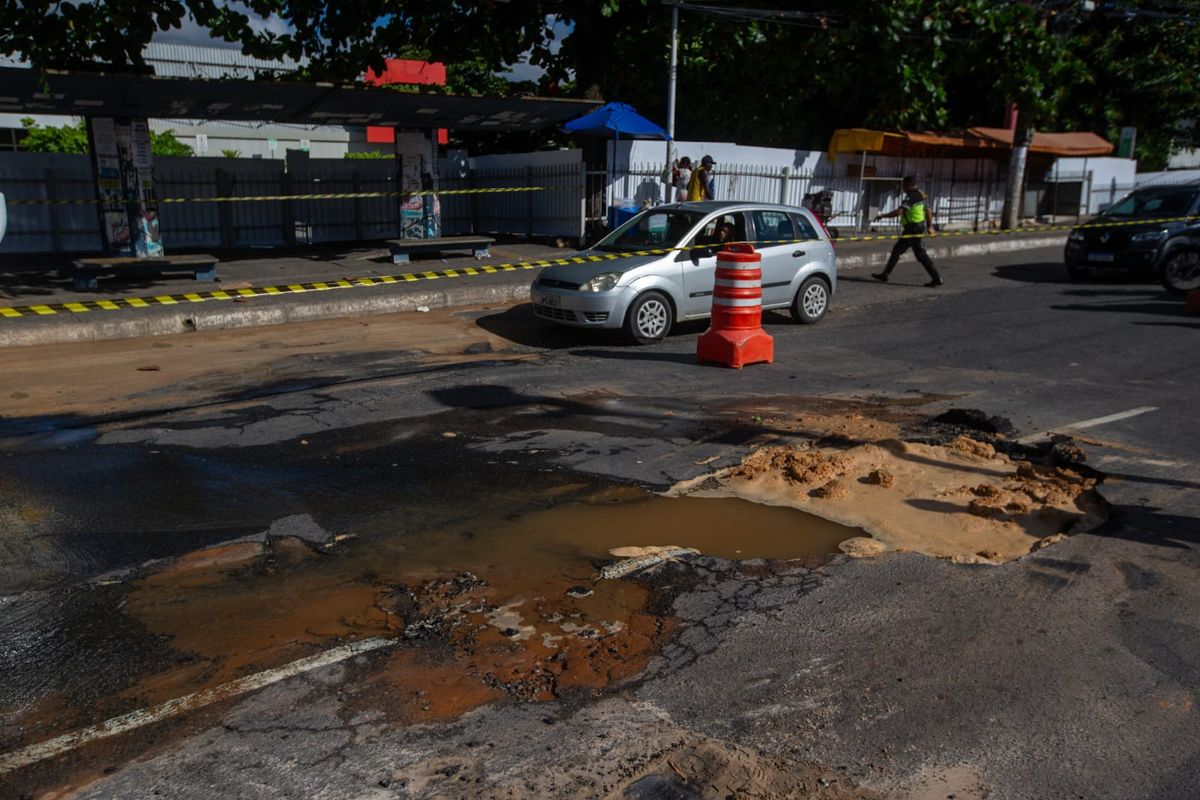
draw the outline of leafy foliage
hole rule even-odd
[[[227,158],[240,158],[241,154],[240,150],[234,149],[222,149],[221,152],[222,157]]]
[[[37,126],[32,118],[23,118],[21,122],[26,134],[21,143],[22,149],[34,152],[83,154],[90,152],[86,131],[82,121],[75,125],[59,127],[47,127]]]
[[[86,154],[90,151],[85,125],[82,120],[70,125],[62,126],[38,126],[32,118],[23,118],[21,122],[25,130],[25,136],[20,143],[23,150],[34,152]],[[180,141],[171,129],[158,134],[152,130],[150,134],[152,153],[157,156],[192,156],[194,152],[192,147]]]
[[[1025,125],[1098,130],[1112,137],[1125,124],[1139,128],[1139,156],[1154,165],[1191,136],[1181,125],[1200,115],[1200,88],[1194,62],[1200,47],[1200,26],[1192,19],[1164,19],[1136,14],[1141,0],[1126,0],[1122,17],[1101,3],[1093,14],[1065,2],[970,0],[759,0],[745,5],[805,15],[804,25],[721,17],[689,10],[682,11],[677,127],[680,137],[793,147],[822,147],[833,128],[864,125],[925,130],[999,124],[1006,103],[1018,102]],[[655,119],[664,119],[670,12],[659,0],[502,0],[377,2],[312,0],[117,0],[65,3],[48,0],[0,0],[0,52],[23,53],[39,67],[93,68],[97,63],[142,69],[142,47],[156,31],[176,28],[188,17],[251,56],[308,59],[302,78],[353,79],[392,56],[427,58],[448,63],[448,92],[466,94],[507,94],[522,91],[627,101]],[[497,73],[524,57],[547,72],[538,85],[513,86]]]
[[[185,157],[195,155],[192,147],[178,140],[172,129],[158,134],[151,129],[150,136],[153,156],[166,156]]]

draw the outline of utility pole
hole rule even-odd
[[[675,131],[676,95],[678,64],[678,29],[679,9],[674,4],[671,8],[671,37],[668,80],[667,130],[669,137],[666,146],[666,163],[669,169],[673,162],[673,158]],[[668,202],[674,199],[673,187],[669,187],[667,195]]]
[[[1006,194],[1002,217],[1002,228],[1007,229],[1015,229],[1019,225],[1028,151],[1034,132],[1033,124],[1020,122],[1020,112],[1018,108],[1013,128],[1013,144],[1010,159]]]

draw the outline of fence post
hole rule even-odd
[[[581,161],[579,168],[579,245],[582,249],[586,244],[587,201],[588,197],[587,188],[587,166],[586,161]]]
[[[479,194],[473,192],[468,195],[470,207],[471,227],[472,236],[480,234],[480,198]],[[475,168],[468,168],[468,188],[473,190],[477,188],[477,176]]]
[[[781,168],[779,198],[779,204],[786,205],[788,197],[788,190],[790,178],[790,168],[786,166]]]
[[[283,240],[286,245],[292,246],[296,245],[295,214],[295,205],[293,200],[287,200],[282,203],[282,229]],[[292,176],[289,172],[285,171],[280,174],[280,195],[291,196],[294,190]]]
[[[53,252],[63,252],[60,213],[65,207],[52,202],[48,207],[52,241]],[[46,190],[46,198],[51,201],[59,200],[54,169],[49,167],[44,170],[44,178]]]
[[[220,237],[220,247],[225,248],[230,248],[234,246],[236,239],[236,232],[233,216],[234,210],[232,202],[219,202],[218,207],[218,213]],[[233,197],[234,185],[233,175],[219,168],[216,173],[217,197]]]
[[[530,191],[524,193],[526,196],[526,236],[531,238],[533,234],[534,206],[534,192]],[[530,165],[525,168],[525,187],[532,187],[534,170]]]
[[[363,214],[363,204],[361,198],[355,197],[353,203],[354,225],[355,237],[356,241],[362,241],[364,237],[362,220]],[[351,177],[352,193],[357,194],[361,192],[361,186],[360,175],[357,168],[352,167]]]

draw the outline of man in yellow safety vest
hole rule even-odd
[[[902,238],[898,239],[883,271],[871,276],[882,282],[887,282],[892,271],[903,254],[909,247],[932,279],[925,286],[934,287],[943,285],[943,281],[934,264],[923,246],[922,237],[933,230],[932,215],[927,206],[926,195],[918,190],[916,178],[912,176],[905,176],[902,181],[902,201],[900,206],[893,211],[875,216],[874,221],[899,216],[903,227]]]

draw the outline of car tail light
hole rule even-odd
[[[836,241],[829,231],[821,217],[814,213],[812,216],[817,222],[822,230],[825,234],[826,238],[831,244],[832,246],[836,247]]]

